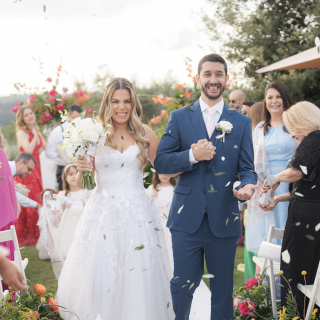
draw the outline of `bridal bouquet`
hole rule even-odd
[[[98,121],[94,118],[84,118],[82,113],[81,118],[76,118],[69,123],[67,130],[63,133],[64,139],[62,147],[62,151],[66,150],[70,151],[75,158],[79,155],[86,157],[87,160],[90,161],[90,156],[95,157],[98,153],[101,147],[104,146],[107,134],[109,134]],[[95,188],[96,186],[95,180],[92,171],[88,172],[84,172],[81,181],[81,188],[91,190]],[[110,128],[110,125],[105,126]]]

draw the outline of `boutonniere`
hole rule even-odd
[[[216,139],[220,139],[221,142],[225,142],[225,136],[226,134],[230,134],[232,132],[233,126],[230,122],[223,120],[219,122],[216,127],[217,131],[221,132],[223,134],[216,136]]]

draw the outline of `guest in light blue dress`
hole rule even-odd
[[[258,124],[255,129],[253,135],[255,170],[258,176],[258,184],[261,188],[265,179],[270,175],[274,175],[284,170],[289,158],[294,154],[296,144],[295,140],[291,138],[289,133],[284,129],[282,117],[283,111],[288,109],[294,104],[287,88],[283,83],[273,82],[266,87],[265,96],[263,104],[263,121]],[[255,266],[252,260],[252,255],[257,253],[262,241],[266,239],[270,225],[274,224],[276,228],[284,229],[285,227],[288,215],[288,204],[283,202],[278,204],[273,211],[265,212],[259,207],[260,189],[257,189],[255,193],[248,203],[246,222],[246,243],[247,253],[245,256],[245,268],[253,273]],[[289,189],[288,184],[281,184],[275,195],[286,193]],[[281,244],[281,240],[277,240],[278,244]],[[249,275],[253,277],[254,273]]]

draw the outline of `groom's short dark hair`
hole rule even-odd
[[[220,55],[213,53],[212,53],[203,57],[200,61],[198,65],[198,72],[199,76],[202,68],[203,63],[208,62],[206,61],[213,62],[218,62],[223,64],[224,66],[225,72],[227,76],[227,66],[226,62]]]

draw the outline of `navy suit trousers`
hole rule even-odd
[[[173,308],[176,316],[175,320],[188,320],[194,291],[200,283],[204,270],[204,256],[205,256],[208,273],[214,275],[210,280],[210,286],[212,295],[211,300],[211,320],[233,320],[233,282],[234,262],[238,238],[239,237],[219,238],[212,233],[210,228],[207,214],[205,214],[202,223],[197,231],[191,234],[179,231],[171,230],[174,261],[174,276],[171,282],[171,289],[173,304]]]

